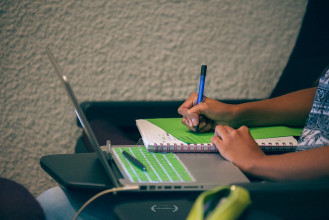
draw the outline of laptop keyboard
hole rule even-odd
[[[145,147],[114,147],[114,153],[117,158],[128,175],[130,180],[133,182],[145,183],[166,182],[192,182],[193,178],[186,168],[175,154],[171,153],[152,153],[147,151]],[[126,151],[140,161],[146,167],[146,171],[142,170],[129,161],[121,152]]]

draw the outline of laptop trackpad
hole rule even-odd
[[[192,153],[194,154],[180,153],[176,154],[183,163],[188,169],[197,182],[208,183],[214,183],[217,185],[237,183],[244,182],[249,182],[249,181],[242,171],[230,162],[226,160],[218,154]]]

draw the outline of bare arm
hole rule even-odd
[[[254,102],[250,102],[236,105],[226,104],[210,98],[205,97],[202,103],[196,105],[197,99],[197,93],[192,94],[179,108],[178,111],[183,117],[181,122],[193,131],[195,126],[199,124],[199,116],[203,114],[204,118],[200,122],[199,128],[201,132],[205,132],[215,128],[216,125],[226,125],[237,128],[243,125],[250,126],[284,125],[300,126],[304,125],[306,119],[311,109],[317,87],[298,91],[274,98]]]
[[[222,156],[231,161],[241,169],[246,172],[255,176],[261,177],[265,179],[276,180],[293,180],[310,179],[329,178],[329,146],[303,151],[277,155],[265,155],[251,136],[247,127],[243,126],[238,129],[234,129],[230,127],[220,125],[216,127],[215,135],[212,139],[212,143],[216,145]]]
[[[329,146],[324,146],[326,147],[322,147],[304,151],[290,153],[279,155],[275,155],[267,156],[255,161],[251,165],[246,171],[255,175],[270,179],[279,180],[298,179],[308,179],[329,178]]]
[[[254,126],[267,125],[278,125],[303,126],[305,123],[305,121],[311,110],[317,87],[305,89],[294,92],[278,97],[270,99],[242,104],[238,106],[239,110],[238,116],[240,121],[240,125]]]

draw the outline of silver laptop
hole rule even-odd
[[[115,187],[127,187],[135,186],[133,189],[143,191],[201,191],[211,189],[220,185],[227,185],[237,183],[245,183],[249,181],[245,175],[235,166],[230,162],[224,159],[218,154],[192,153],[191,154],[185,153],[152,153],[147,151],[144,145],[111,146],[110,140],[104,150],[104,146],[100,146],[73,92],[66,76],[62,71],[49,48],[47,46],[46,50],[49,58],[58,76],[64,87],[69,98],[72,102],[77,116],[82,126],[108,177]],[[145,171],[130,161],[122,152],[127,152],[142,163],[146,167]]]

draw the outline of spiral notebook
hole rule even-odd
[[[181,122],[181,118],[158,118],[156,119],[142,119],[136,120],[136,124],[142,137],[144,144],[148,151],[153,152],[164,152],[201,153],[199,152],[208,153],[214,153],[218,152],[217,148],[210,142],[213,132],[203,133],[199,133],[197,134],[188,130]],[[250,128],[251,134],[255,140],[264,152],[286,152],[295,151],[297,144],[297,136],[301,136],[302,128],[295,128],[283,126],[273,126],[269,127],[260,127]]]

